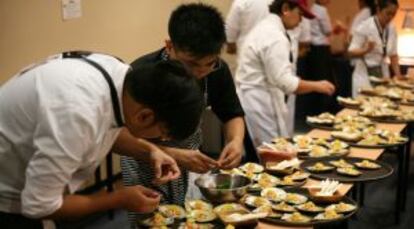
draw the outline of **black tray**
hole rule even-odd
[[[390,165],[385,162],[356,157],[347,157],[343,159],[350,163],[358,162],[364,160],[368,160],[377,164],[381,165],[381,168],[373,170],[357,168],[362,174],[359,176],[354,177],[338,174],[335,169],[331,171],[322,173],[316,173],[309,170],[306,167],[310,166],[318,162],[322,162],[327,165],[330,165],[328,161],[338,160],[336,159],[325,158],[315,159],[310,159],[303,162],[300,166],[303,169],[307,172],[310,173],[313,178],[321,180],[330,179],[338,180],[340,182],[361,182],[374,181],[378,180],[383,179],[389,176],[393,173],[393,169]]]
[[[340,139],[338,140],[341,140],[345,142],[351,146],[352,147],[360,148],[373,149],[377,149],[392,148],[404,145],[405,144],[409,141],[408,138],[409,137],[403,135],[401,136],[407,138],[407,140],[403,142],[399,143],[383,145],[384,144],[376,145],[367,145],[359,144],[356,142],[347,141]]]
[[[356,202],[345,195],[341,201],[356,206],[355,210],[352,211],[347,213],[343,213],[343,217],[339,218],[340,219],[328,220],[313,220],[307,223],[298,223],[288,222],[281,219],[273,218],[267,218],[261,219],[259,220],[267,223],[279,225],[283,226],[296,227],[309,227],[319,225],[327,224],[336,222],[340,222],[347,219],[353,215],[358,210],[358,206]],[[307,196],[310,200],[310,196],[307,188],[298,188],[297,189],[293,189],[287,190],[287,192],[292,193],[296,193]],[[318,214],[307,214],[302,212],[301,214],[313,217],[317,215]],[[330,205],[331,204],[320,204],[318,203],[319,206],[326,207]]]

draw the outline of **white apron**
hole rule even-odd
[[[242,105],[247,115],[245,117],[246,123],[254,145],[257,148],[263,141],[270,142],[274,137],[287,136],[289,135],[286,123],[286,118],[288,114],[288,110],[285,102],[284,101],[284,93],[280,90],[276,88],[267,88],[258,86],[244,85],[240,85],[238,88],[238,94]]]
[[[363,60],[359,59],[355,61],[355,68],[352,77],[352,96],[354,97],[358,95],[358,90],[363,87],[372,87],[371,83],[370,83],[366,65],[365,64]],[[382,71],[384,78],[389,78],[390,73],[389,72],[388,65],[384,60],[381,64],[382,68]]]

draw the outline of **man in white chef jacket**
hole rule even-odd
[[[156,146],[144,139],[182,139],[194,132],[197,127],[203,105],[201,92],[194,78],[178,62],[166,61],[131,70],[128,65],[111,56],[97,53],[87,54],[74,52],[53,56],[44,62],[24,70],[2,85],[0,89],[0,228],[42,228],[42,219],[74,219],[100,211],[119,208],[140,212],[152,212],[158,205],[161,196],[150,189],[140,186],[125,187],[110,193],[83,195],[73,194],[87,178],[91,176],[104,157],[111,151],[144,160],[151,164],[155,170],[155,183],[164,183],[178,177],[180,172],[175,161]]]
[[[286,121],[287,110],[285,96],[294,93],[303,93],[316,92],[331,95],[334,93],[335,89],[333,85],[326,81],[310,81],[302,80],[295,75],[293,63],[293,53],[291,49],[291,39],[286,30],[295,28],[300,23],[302,14],[306,17],[312,17],[312,14],[307,10],[303,1],[299,0],[275,0],[269,7],[271,13],[252,30],[247,37],[241,51],[239,66],[236,73],[236,83],[238,87],[238,92],[242,105],[246,112],[246,122],[253,141],[256,147],[260,145],[263,141],[269,141],[273,138],[279,136],[288,136],[288,131]]]

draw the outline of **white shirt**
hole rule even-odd
[[[254,26],[269,14],[269,6],[272,0],[234,0],[231,7],[226,19],[226,32],[227,42],[232,43],[237,43],[237,47],[241,48],[243,44],[244,40],[246,36],[251,30]]]
[[[352,40],[348,50],[353,50],[363,48],[366,42],[371,41],[375,42],[375,46],[373,50],[368,53],[362,58],[355,59],[355,69],[353,75],[353,86],[354,96],[357,92],[358,88],[365,86],[370,86],[366,65],[370,67],[378,66],[382,66],[382,72],[384,77],[390,77],[390,73],[386,62],[386,58],[383,57],[382,41],[377,29],[375,22],[375,16],[372,16],[360,24],[352,35]],[[393,25],[389,25],[384,29],[388,31],[388,39],[386,47],[387,52],[386,57],[397,55],[397,33],[395,28]],[[385,31],[383,34],[385,39]]]
[[[370,17],[371,17],[371,12],[369,8],[370,7],[366,7],[362,9],[356,14],[356,15],[353,20],[352,24],[351,25],[351,34],[355,32],[358,26],[364,21]]]
[[[316,17],[315,18],[311,20],[311,26],[312,44],[315,45],[329,45],[329,41],[328,37],[329,35],[332,31],[332,27],[327,9],[325,7],[315,3],[315,4],[312,5],[311,10]]]
[[[311,21],[308,19],[304,17],[302,17],[302,19],[298,26],[292,30],[290,31],[293,31],[293,35],[297,37],[297,39],[299,42],[308,43],[308,42],[310,43],[312,38],[311,31]]]
[[[14,77],[0,87],[0,211],[23,214],[31,217],[40,218],[52,213],[61,207],[64,192],[74,192],[93,172],[110,150],[121,129],[116,126],[108,84],[100,72],[89,64],[81,60],[56,58]],[[93,54],[87,58],[95,61],[105,68],[112,77],[120,100],[122,95],[123,84],[128,66],[109,56],[101,54]]]
[[[269,14],[266,18],[259,23],[249,34],[245,40],[245,44],[241,50],[239,66],[236,72],[236,83],[241,90],[249,88],[267,93],[272,93],[273,104],[268,104],[268,111],[272,106],[275,110],[277,119],[273,121],[278,122],[279,130],[281,134],[287,133],[286,126],[284,118],[287,111],[286,104],[284,100],[284,95],[293,93],[297,88],[299,83],[299,79],[294,73],[294,64],[289,61],[289,54],[295,42],[290,43],[286,36],[286,31],[279,16],[275,14]],[[249,104],[253,107],[243,107],[247,110],[252,109],[256,109],[254,104]],[[249,115],[247,111],[245,115]],[[276,136],[277,133],[272,133]]]
[[[350,45],[349,50],[359,49],[363,47],[367,41],[371,41],[375,42],[375,48],[364,56],[364,58],[368,66],[377,66],[382,64],[383,60],[383,51],[382,44],[383,42],[378,32],[377,27],[375,23],[375,17],[374,15],[360,24],[352,35],[353,37]],[[383,38],[385,41],[386,33],[388,33],[387,50],[386,56],[390,56],[397,55],[397,35],[395,27],[392,25],[388,25],[385,29],[383,34]]]

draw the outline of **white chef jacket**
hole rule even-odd
[[[236,43],[238,48],[241,49],[246,36],[251,30],[254,26],[269,14],[269,6],[272,0],[234,0],[227,16],[226,21],[226,32],[227,42],[232,43]]]
[[[270,141],[273,137],[280,136],[287,136],[288,132],[285,120],[287,109],[285,101],[285,94],[290,94],[297,90],[299,79],[293,72],[294,64],[289,61],[291,45],[286,36],[286,31],[279,16],[275,14],[269,14],[266,18],[259,23],[249,34],[246,39],[240,54],[240,63],[236,73],[236,83],[239,97],[246,114],[245,119],[254,144],[256,146],[260,145],[262,141]]]
[[[327,10],[326,7],[320,5],[316,3],[312,5],[311,10],[316,17],[315,18],[311,20],[311,25],[312,45],[329,45],[330,43],[328,37],[328,36],[332,31],[332,27],[329,15]]]
[[[354,34],[357,28],[362,22],[366,20],[370,17],[371,17],[371,12],[369,8],[370,7],[365,7],[359,11],[354,18],[352,22],[350,30],[352,36],[352,34]],[[351,65],[354,66],[355,66],[355,60],[353,59],[351,59]]]
[[[366,54],[363,58],[359,58],[355,60],[355,68],[353,74],[353,96],[356,96],[359,88],[366,86],[371,86],[369,80],[367,70],[365,63],[370,67],[377,66],[382,66],[382,72],[384,77],[390,77],[389,67],[386,60],[383,56],[382,41],[379,34],[374,20],[375,16],[372,16],[359,25],[352,35],[352,40],[350,45],[349,50],[359,49],[363,47],[367,41],[371,41],[375,42],[375,48],[370,52]],[[386,46],[387,52],[387,57],[397,55],[397,33],[395,28],[393,25],[389,25],[385,28],[388,30],[388,41]],[[385,37],[385,32],[383,33],[384,37]]]
[[[61,207],[64,193],[76,191],[84,181],[91,176],[97,167],[110,150],[121,129],[116,123],[108,84],[100,72],[89,64],[81,60],[69,58],[64,59],[55,58],[24,73],[17,75],[0,87],[0,211],[5,212],[22,214],[32,217],[39,218],[49,215]],[[125,75],[129,66],[110,56],[99,54],[91,54],[88,58],[98,63],[110,74],[117,91],[120,105]]]
[[[369,7],[365,7],[359,11],[355,16],[352,22],[350,31],[352,35],[356,30],[359,25],[364,21],[370,17],[371,17],[371,12]]]
[[[304,42],[306,43],[311,41],[310,24],[310,20],[306,18],[302,17],[301,21],[297,27],[291,30],[288,30],[288,33],[291,39],[291,48],[293,55],[293,72],[296,73],[297,71],[297,61],[299,49],[299,43]],[[288,96],[287,107],[288,111],[286,115],[285,121],[286,123],[288,136],[292,136],[294,134],[295,120],[295,111],[296,95],[292,94]]]

